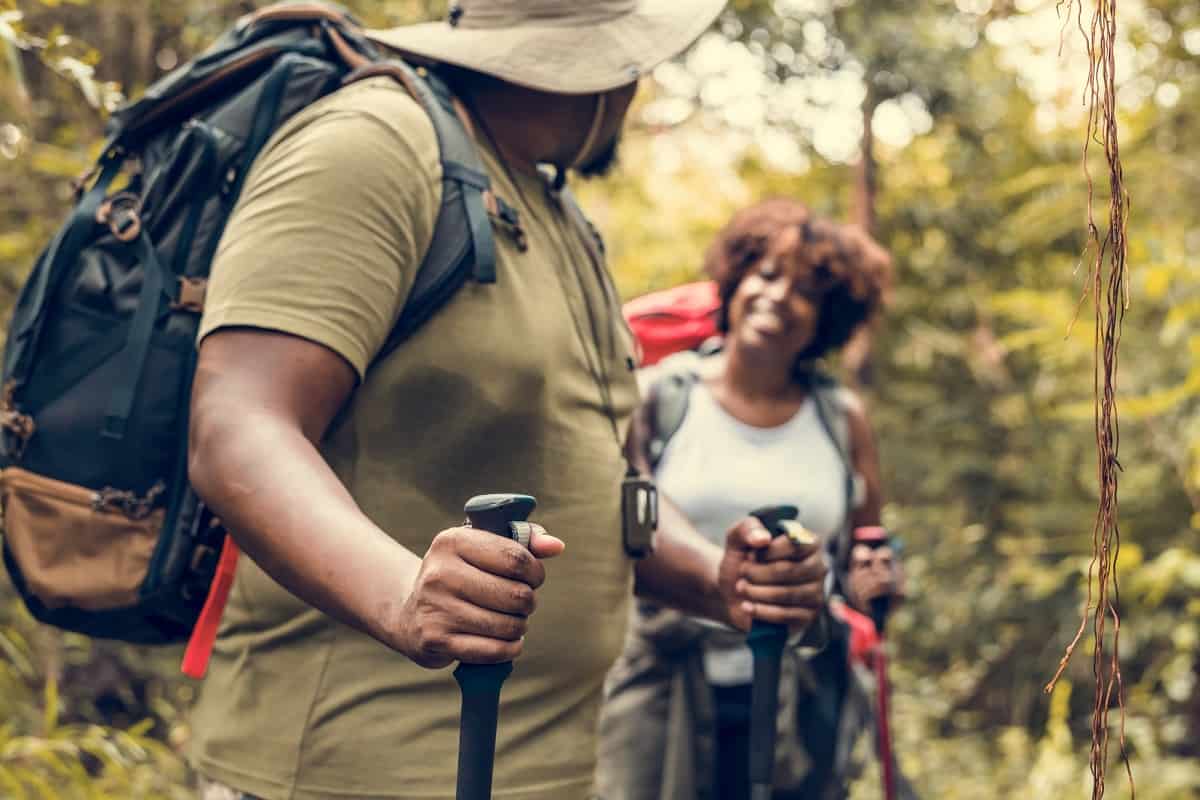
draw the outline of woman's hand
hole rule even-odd
[[[802,629],[813,621],[825,603],[824,585],[827,569],[818,544],[800,545],[785,536],[772,537],[759,520],[747,516],[727,532],[725,549],[718,573],[718,585],[727,610],[728,621],[739,629],[748,630],[754,621],[782,624],[794,630]]]
[[[891,547],[887,546],[873,548],[863,544],[857,544],[852,548],[847,579],[847,599],[857,611],[869,615],[871,611],[871,601],[879,597],[891,597],[893,607],[903,596],[903,573]]]

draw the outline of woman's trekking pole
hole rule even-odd
[[[877,681],[877,707],[878,747],[881,765],[881,776],[883,793],[885,800],[896,800],[895,762],[892,746],[890,724],[890,689],[888,682],[886,655],[884,649],[885,645],[881,637],[874,656]]]
[[[500,694],[503,683],[512,671],[512,662],[490,664],[459,664],[453,674],[460,687],[462,699],[456,798],[460,800],[490,800],[493,774]],[[511,539],[529,548],[531,532],[525,520],[536,506],[536,500],[530,496],[518,494],[494,494],[473,497],[464,508],[471,526]]]
[[[885,800],[895,800],[896,796],[895,763],[890,730],[890,689],[888,682],[884,632],[891,603],[891,595],[881,595],[870,600],[870,615],[874,623],[879,639],[873,658],[877,684],[877,732],[883,794]],[[885,535],[884,543],[889,542]]]
[[[755,621],[746,639],[753,655],[753,677],[751,706],[749,772],[751,782],[750,800],[770,800],[772,793],[778,699],[782,653],[788,638],[788,630],[785,625]],[[799,512],[795,506],[772,506],[758,509],[751,512],[773,536],[788,535],[800,543],[816,543],[812,536],[795,521]]]

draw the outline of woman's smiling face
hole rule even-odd
[[[817,331],[823,289],[820,285],[820,266],[814,267],[804,255],[805,247],[800,226],[789,226],[766,241],[763,255],[747,270],[729,303],[729,335],[736,338],[740,346],[755,349],[771,349],[780,356],[794,359],[812,343]]]

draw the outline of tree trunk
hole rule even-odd
[[[876,224],[877,166],[874,155],[873,118],[878,102],[873,91],[868,90],[862,106],[863,129],[860,147],[861,154],[856,169],[856,180],[853,215],[854,220],[866,233],[874,235]]]
[[[874,155],[873,118],[878,101],[874,91],[869,88],[862,107],[863,129],[860,148],[861,154],[857,165],[852,220],[869,235],[874,235],[876,227],[877,166]],[[864,325],[850,340],[843,349],[843,361],[847,381],[853,388],[868,389],[872,386],[874,378],[872,364],[872,332]]]

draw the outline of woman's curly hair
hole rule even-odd
[[[842,225],[817,217],[802,203],[785,197],[764,201],[737,212],[708,249],[705,260],[705,271],[717,282],[721,305],[719,327],[723,334],[728,332],[730,303],[738,287],[750,269],[761,261],[773,240],[790,228],[798,229],[797,245],[781,256],[784,269],[807,270],[820,294],[817,329],[812,342],[798,357],[799,363],[812,361],[842,347],[858,328],[872,321],[880,311],[890,282],[891,261],[886,251],[856,226]]]

